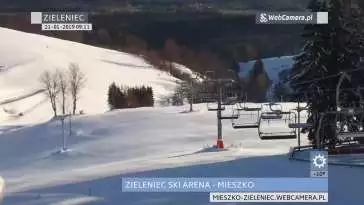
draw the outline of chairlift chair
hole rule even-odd
[[[261,108],[262,112],[260,118],[261,116],[261,119],[271,120],[278,119],[282,119],[283,115],[284,114],[282,110],[282,106],[281,104],[273,103],[269,103],[265,104],[262,104]],[[273,109],[272,106],[278,106],[278,109]],[[269,110],[267,111],[262,111],[264,110]]]
[[[245,99],[242,99],[243,102],[242,103],[238,103],[238,110],[243,111],[260,111],[261,109],[261,107],[248,107],[246,104],[247,100],[248,102],[248,97],[246,92],[245,95]]]
[[[225,106],[222,105],[220,110],[216,104],[218,103],[214,103],[208,102],[207,105],[207,110],[210,111],[218,111],[219,110],[224,111],[225,110]],[[211,105],[214,104],[216,105]]]
[[[256,110],[252,110],[258,113],[255,115],[257,120],[255,121],[257,122],[241,123],[234,120],[232,120],[232,127],[235,129],[243,129],[258,128],[259,126],[259,117],[260,109]],[[250,115],[246,113],[242,113],[238,111],[242,108],[237,107],[239,108],[235,109],[239,112],[239,120],[242,115]],[[250,116],[252,116],[251,113]],[[245,111],[244,109],[243,111]]]
[[[232,115],[230,116],[221,116],[220,119],[222,120],[233,119],[237,119],[240,117]]]
[[[261,115],[261,119],[270,120],[274,120],[278,119],[279,120],[283,118],[283,115],[279,112],[262,112]]]
[[[364,132],[362,131],[358,132],[340,132],[337,134],[337,138],[339,139],[350,138],[364,138]]]
[[[287,128],[289,128],[289,131],[270,132],[265,132],[261,130],[261,121],[264,119],[261,117],[260,116],[259,121],[258,132],[260,139],[265,140],[270,140],[289,139],[296,139],[297,137],[296,129],[288,126]],[[289,123],[291,124],[295,123],[296,119],[294,118],[289,118],[291,122]],[[290,114],[294,114],[292,113],[290,112]]]
[[[266,132],[259,132],[259,136],[261,140],[272,140],[289,139],[296,139],[297,137],[296,133],[293,131],[291,132],[274,132],[270,133]]]
[[[261,111],[261,108],[247,107],[241,109],[244,111]]]
[[[342,140],[352,140],[362,142],[364,137],[364,132],[360,127],[359,129],[351,130],[339,129],[339,131],[337,133],[337,139]],[[347,126],[349,126],[348,123]]]
[[[223,115],[219,118],[222,120],[226,120],[229,119],[231,120],[238,119],[240,115],[239,111],[236,110],[232,108],[232,114],[230,115],[225,115],[221,114]]]
[[[244,101],[242,106],[241,103],[237,103],[239,107],[237,109],[241,111],[260,111],[261,109],[261,107],[247,107],[246,105],[246,101],[245,103]]]
[[[222,105],[235,105],[237,100],[237,98],[235,97],[227,97],[223,100]]]
[[[308,109],[308,107],[304,107],[300,106],[301,107],[296,107],[293,109],[291,110],[294,111],[298,112],[303,111],[307,111]]]

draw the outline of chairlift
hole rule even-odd
[[[297,137],[296,133],[293,131],[291,132],[274,132],[270,133],[266,132],[259,132],[259,136],[261,140],[272,140],[289,139],[296,139]]]
[[[237,119],[240,117],[238,116],[230,115],[232,116],[221,116],[220,119],[222,120],[233,119]]]
[[[238,119],[240,115],[238,111],[232,108],[232,114],[230,115],[223,115],[219,118],[222,120],[223,120],[232,119],[230,120]]]
[[[219,111],[217,110],[223,111],[225,110],[225,106],[222,105],[220,109],[218,107],[216,102],[213,103],[209,102],[207,104],[207,110],[210,111]]]
[[[303,107],[299,106],[301,107],[297,107],[291,110],[299,112],[302,111],[307,111],[308,109],[308,107]]]
[[[240,103],[238,103],[239,107],[237,109],[241,111],[260,111],[261,109],[261,107],[248,107],[246,104],[248,97],[247,98],[247,93],[245,93],[245,101],[244,99],[242,104]]]
[[[283,115],[281,113],[277,112],[262,112],[261,115],[261,119],[270,120],[277,120],[275,119],[279,120],[283,118]]]
[[[262,112],[260,118],[262,119],[271,120],[278,119],[282,119],[283,115],[284,114],[288,114],[282,111],[282,106],[281,104],[273,103],[268,103],[266,104],[262,104],[261,108]],[[274,109],[273,110],[273,106],[277,106],[279,108]],[[265,110],[267,111],[264,111]]]
[[[264,105],[269,106],[269,109],[273,112],[282,112],[283,110],[282,105],[279,103],[268,103]]]
[[[237,103],[239,107],[237,109],[241,111],[261,111],[261,107],[250,107],[246,106],[246,102],[245,101],[241,104],[242,103]]]
[[[240,109],[242,109],[242,111],[261,111],[261,108],[255,107],[244,107]]]
[[[240,111],[241,108],[239,107],[237,107],[236,110],[239,114],[239,118],[237,119],[241,119],[240,117],[243,116],[250,115],[251,117],[255,116],[256,117],[256,121],[255,122],[251,122],[245,123],[247,122],[242,123],[237,121],[238,120],[232,120],[232,127],[235,129],[243,129],[258,128],[259,126],[259,117],[260,109],[258,109],[252,110],[250,114],[246,113],[239,112]],[[252,112],[258,112],[254,115],[252,113]],[[245,111],[247,110],[243,110],[241,111]]]
[[[339,132],[337,132],[337,139],[342,140],[348,140],[346,139],[352,140],[356,140],[360,142],[363,141],[364,136],[364,132],[361,126],[360,125],[358,129],[355,129],[353,130],[349,128],[350,125],[354,125],[351,123],[345,125],[349,127],[348,128],[347,130],[343,129],[339,129]],[[353,124],[357,125],[359,124],[355,123]],[[361,118],[360,120],[362,120]]]
[[[289,131],[269,132],[266,132],[262,131],[261,127],[262,123],[261,123],[264,118],[260,117],[259,120],[258,132],[260,139],[265,140],[269,140],[288,139],[295,139],[297,138],[296,129],[292,127],[287,126],[287,129],[288,127]],[[289,124],[293,125],[293,123],[296,123],[296,118],[293,118],[289,117],[290,122]],[[295,113],[289,112],[283,112],[286,113],[293,114]],[[281,117],[280,119],[282,120]],[[276,117],[275,119],[277,119]]]
[[[339,139],[352,138],[364,138],[364,132],[362,131],[358,132],[340,132],[337,134],[337,138]]]
[[[234,97],[227,97],[223,100],[222,105],[234,105],[238,102],[235,101],[237,101],[237,97],[233,96]]]

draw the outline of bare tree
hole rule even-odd
[[[72,99],[72,113],[74,114],[76,113],[77,103],[81,89],[83,88],[86,80],[85,77],[84,73],[82,73],[77,64],[75,64],[71,63],[69,66],[69,88]]]
[[[59,88],[56,74],[52,74],[48,71],[45,71],[41,76],[39,80],[42,86],[46,91],[46,93],[48,97],[50,100],[51,104],[54,114],[54,116],[57,116],[57,109],[56,104],[57,96],[59,92]]]
[[[57,77],[59,86],[59,89],[61,97],[61,104],[62,114],[65,115],[66,113],[66,104],[67,94],[69,90],[68,87],[67,77],[66,77],[65,73],[58,70],[55,72],[57,73]]]

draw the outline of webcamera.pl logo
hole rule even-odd
[[[261,23],[267,23],[268,21],[267,14],[265,13],[261,13],[259,19]]]

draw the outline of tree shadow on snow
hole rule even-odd
[[[230,161],[170,168],[125,174],[75,183],[28,191],[21,194],[32,193],[37,193],[40,198],[49,194],[59,193],[60,194],[69,194],[83,196],[90,196],[104,199],[101,201],[82,203],[78,203],[78,205],[83,204],[88,205],[92,204],[109,205],[123,204],[128,205],[198,205],[209,204],[209,193],[123,193],[121,187],[121,179],[124,177],[238,177],[242,178],[263,177],[308,177],[310,167],[308,163],[288,160],[287,155],[274,155],[272,156],[240,158]],[[341,204],[334,202],[345,196],[347,204],[361,204],[356,201],[359,197],[349,191],[344,187],[354,186],[357,181],[351,180],[331,180],[330,187],[337,187],[333,192],[337,191],[338,187],[343,187],[340,194],[331,194],[329,199],[332,203],[328,204]],[[10,196],[5,198],[4,205],[11,204],[16,205],[17,196]],[[330,177],[342,177],[342,172],[330,170]],[[45,204],[34,201],[36,205]],[[223,204],[236,204],[234,203],[220,203]],[[295,203],[285,203],[286,205]],[[345,170],[350,168],[341,168]]]

